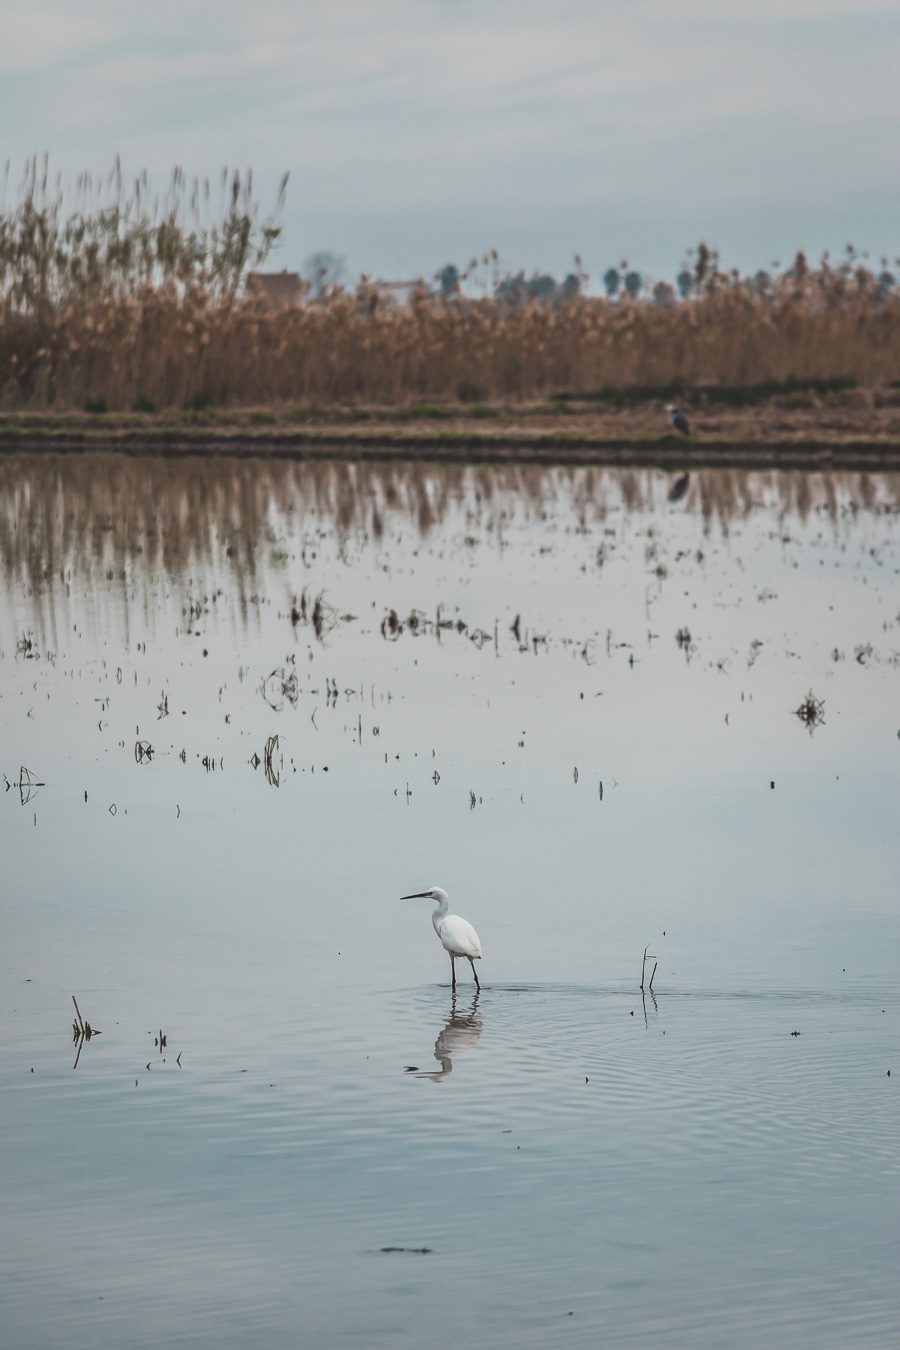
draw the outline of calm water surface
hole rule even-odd
[[[541,1346],[893,1347],[899,1313],[900,837],[900,479],[700,474],[676,503],[662,473],[32,460],[0,465],[0,828],[3,850],[0,967],[0,1342],[11,1350],[123,1350],[127,1347]],[[462,975],[455,1000],[426,902],[398,898],[436,883],[479,929],[482,994]],[[658,964],[651,998],[637,988],[646,945]],[[74,1041],[72,994],[99,1036]],[[811,726],[793,712],[810,696]]]

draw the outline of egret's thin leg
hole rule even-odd
[[[455,990],[456,988],[455,961],[454,957],[451,953],[450,957],[451,961],[452,979],[452,989]]]
[[[480,984],[475,966],[474,961],[470,956],[469,959],[476,986],[480,991]]]

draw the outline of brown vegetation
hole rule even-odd
[[[144,179],[126,200],[120,177],[113,176],[114,205],[101,205],[96,195],[75,214],[65,214],[34,165],[19,206],[0,215],[0,405],[8,409],[84,408],[92,412],[251,405],[374,402],[399,405],[412,400],[523,401],[575,394],[609,398],[625,391],[663,396],[706,386],[740,389],[777,382],[841,381],[876,387],[900,378],[900,296],[887,272],[876,275],[851,254],[837,267],[825,258],[813,269],[799,253],[788,273],[751,279],[720,269],[715,254],[700,246],[685,300],[676,300],[670,288],[611,300],[572,293],[547,301],[431,295],[424,284],[408,306],[395,307],[365,280],[354,292],[328,288],[290,308],[274,307],[244,286],[247,272],[263,261],[279,230],[270,222],[260,227],[248,177],[224,180],[224,215],[212,226],[200,220],[209,185],[188,187],[176,171],[167,200],[150,204]]]

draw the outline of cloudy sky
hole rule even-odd
[[[656,277],[674,276],[686,248],[702,238],[720,247],[724,261],[750,269],[788,258],[796,247],[837,252],[849,241],[877,256],[900,254],[900,12],[896,0],[336,0],[259,0],[253,5],[196,0],[156,0],[152,6],[119,0],[32,0],[0,8],[0,152],[16,178],[26,155],[47,152],[64,179],[108,169],[118,152],[128,173],[145,168],[161,178],[177,163],[192,175],[216,175],[223,165],[252,167],[262,200],[271,200],[280,173],[291,172],[279,265],[295,267],[316,248],[345,254],[352,271],[397,278],[426,273],[495,247],[509,267],[564,272],[578,250],[594,278],[622,257]]]

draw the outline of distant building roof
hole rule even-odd
[[[251,272],[247,276],[246,286],[248,293],[261,296],[272,306],[278,308],[287,308],[301,304],[307,289],[298,273],[284,270],[277,273]]]

